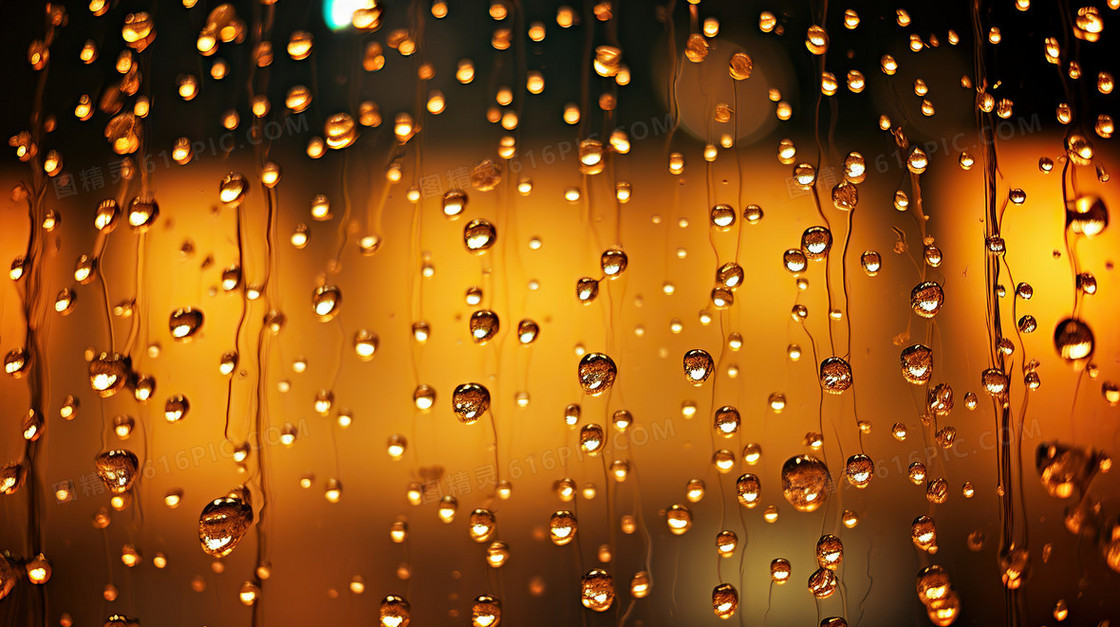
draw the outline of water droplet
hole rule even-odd
[[[901,368],[904,379],[909,383],[919,385],[927,383],[932,375],[933,365],[932,349],[921,344],[915,344],[904,349],[901,353]]]
[[[923,515],[914,519],[911,528],[911,539],[915,546],[922,550],[932,552],[936,552],[936,542],[937,538],[935,525],[933,519]]]
[[[839,568],[843,559],[843,546],[841,540],[832,534],[826,534],[819,539],[816,546],[816,559],[819,567],[835,571]]]
[[[186,341],[190,339],[198,332],[202,325],[204,317],[202,312],[188,307],[175,310],[171,315],[169,319],[169,329],[173,338],[179,341]]]
[[[916,314],[924,318],[933,318],[940,310],[944,301],[944,294],[942,288],[938,283],[931,281],[926,281],[914,287],[911,293],[911,307]]]
[[[1043,486],[1051,496],[1064,499],[1083,494],[1089,482],[1099,469],[1101,458],[1095,451],[1076,447],[1057,442],[1045,442],[1040,444],[1036,452],[1036,468],[1039,473]]]
[[[617,369],[613,360],[607,355],[600,353],[588,353],[581,358],[578,368],[578,379],[583,392],[592,396],[599,396],[611,388],[617,375]]]
[[[465,424],[473,424],[489,409],[490,401],[490,394],[486,387],[476,383],[465,383],[456,387],[452,398],[453,410],[461,422]]]
[[[737,535],[733,531],[727,530],[723,530],[718,533],[716,537],[716,544],[717,554],[724,558],[730,558],[734,556],[738,541]]]
[[[105,452],[98,455],[95,460],[95,469],[99,478],[104,482],[111,494],[122,494],[128,491],[138,476],[139,468],[139,461],[135,454],[126,450],[118,449]]]
[[[674,535],[684,535],[692,526],[692,514],[688,507],[680,504],[673,504],[666,512],[667,525],[670,532]]]
[[[319,286],[313,291],[312,298],[313,311],[319,320],[325,322],[334,318],[339,313],[342,297],[341,292],[337,287],[331,286]]]
[[[802,455],[789,458],[782,466],[782,475],[783,495],[789,503],[801,512],[813,512],[827,499],[828,492],[832,486],[831,476],[826,465],[820,460],[808,455]]]
[[[775,558],[770,565],[770,571],[772,583],[784,584],[788,579],[791,573],[791,566],[789,561],[783,558]]]
[[[786,270],[794,274],[802,273],[807,267],[807,258],[803,252],[799,249],[788,249],[783,255],[783,264]]]
[[[240,205],[249,189],[248,182],[242,174],[235,172],[231,172],[222,179],[219,190],[219,198],[222,204],[227,207],[236,207]]]
[[[1000,553],[999,561],[1002,582],[1008,590],[1015,590],[1021,587],[1029,569],[1029,554],[1026,549],[1012,545]]]
[[[474,253],[481,253],[491,248],[494,244],[497,237],[497,233],[495,228],[490,222],[480,219],[476,219],[468,223],[464,228],[463,237],[464,243],[468,251]]]
[[[852,455],[848,458],[845,470],[847,478],[850,484],[857,488],[866,488],[874,476],[875,469],[873,460],[865,454],[860,453]]]
[[[358,128],[352,117],[346,113],[336,113],[327,118],[324,124],[324,138],[327,146],[332,149],[340,150],[348,147],[356,141],[358,136]]]
[[[753,67],[753,63],[750,57],[746,53],[738,52],[732,55],[729,64],[729,72],[731,77],[737,81],[749,79],[751,75]]]
[[[753,474],[747,473],[740,476],[736,482],[737,499],[740,505],[749,509],[753,508],[759,504],[761,496],[761,484],[759,478]]]
[[[402,597],[394,595],[388,595],[380,602],[379,611],[379,623],[380,627],[408,627],[411,619],[410,606],[407,600]]]
[[[626,269],[628,265],[628,257],[622,250],[616,249],[610,249],[603,253],[600,260],[602,270],[605,276],[609,278],[616,278],[622,274]]]
[[[821,363],[819,371],[819,378],[822,388],[828,392],[835,394],[842,393],[851,387],[853,380],[851,368],[847,361],[839,357],[834,356],[826,359]]]
[[[809,260],[820,260],[827,257],[833,242],[832,234],[827,228],[819,226],[807,228],[802,235],[801,242],[801,249]]]
[[[593,456],[599,453],[602,448],[606,443],[602,426],[592,423],[581,428],[579,438],[579,443],[582,451]]]
[[[589,277],[584,277],[577,280],[576,291],[577,299],[584,304],[588,304],[592,302],[597,298],[599,289],[599,281]]]
[[[145,195],[140,195],[133,198],[129,204],[128,221],[130,228],[137,232],[142,233],[146,232],[159,215],[159,208],[158,204],[153,197]]]
[[[683,366],[685,375],[688,382],[694,385],[700,385],[708,378],[714,368],[714,362],[710,354],[701,349],[692,349],[685,353],[683,360]]]
[[[203,551],[214,557],[220,558],[229,555],[237,546],[253,522],[253,513],[248,490],[240,486],[225,496],[214,500],[207,504],[202,511],[199,521],[199,538]]]
[[[1075,318],[1067,318],[1058,323],[1054,335],[1054,344],[1060,356],[1067,361],[1077,361],[1086,359],[1092,356],[1095,347],[1094,336],[1089,326],[1082,321]]]
[[[738,608],[739,604],[739,598],[738,593],[734,586],[728,583],[723,583],[718,585],[713,589],[712,596],[712,602],[713,610],[716,616],[722,619],[727,619],[733,617]]]
[[[615,595],[613,578],[602,569],[592,569],[581,577],[581,602],[584,607],[599,612],[606,612],[613,603]]]
[[[469,320],[469,329],[472,340],[477,344],[483,344],[493,338],[499,330],[500,325],[498,315],[494,312],[490,310],[480,310],[473,313]]]
[[[481,595],[476,597],[472,606],[471,615],[471,627],[497,627],[501,622],[502,612],[499,600],[489,595]]]
[[[129,360],[117,353],[101,353],[89,363],[89,380],[92,389],[103,397],[110,397],[123,388],[127,382],[131,370]]]
[[[831,597],[839,587],[839,581],[834,572],[827,568],[822,567],[813,572],[808,579],[807,585],[809,589],[817,599],[823,599]]]
[[[723,406],[716,410],[714,420],[714,424],[717,434],[727,437],[734,435],[738,431],[740,424],[740,414],[736,408],[729,406]]]

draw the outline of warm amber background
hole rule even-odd
[[[578,575],[595,564],[596,546],[614,540],[613,572],[621,592],[646,559],[642,536],[617,533],[619,515],[641,512],[652,540],[653,592],[633,608],[632,624],[714,624],[709,591],[722,579],[739,587],[745,622],[776,624],[812,625],[819,617],[842,614],[865,625],[928,624],[914,591],[914,575],[926,562],[909,540],[909,521],[926,512],[937,521],[943,564],[961,596],[961,626],[1001,622],[1003,597],[994,554],[999,541],[993,408],[985,398],[974,413],[962,407],[987,363],[984,306],[982,168],[964,172],[940,148],[921,184],[930,228],[946,260],[929,274],[945,286],[946,304],[934,324],[935,380],[952,384],[957,406],[944,422],[959,429],[955,454],[929,470],[950,480],[949,503],[932,507],[900,470],[927,450],[917,426],[923,393],[901,380],[893,337],[909,328],[918,342],[928,325],[910,314],[908,298],[919,277],[909,259],[891,252],[898,226],[916,253],[915,223],[889,205],[893,189],[905,183],[889,137],[869,124],[835,138],[821,163],[837,167],[848,150],[861,150],[869,161],[847,259],[854,394],[823,399],[824,456],[838,479],[844,458],[858,450],[855,418],[874,424],[863,445],[882,473],[866,491],[844,489],[816,514],[798,514],[781,498],[779,469],[821,417],[810,340],[788,317],[798,291],[779,260],[819,218],[808,196],[789,197],[789,169],[774,158],[779,137],[792,136],[805,159],[815,156],[805,108],[796,107],[798,127],[762,135],[720,158],[707,172],[696,140],[683,133],[635,141],[633,154],[614,160],[615,177],[633,182],[633,199],[615,210],[610,172],[582,180],[573,157],[532,171],[533,194],[520,197],[508,172],[497,191],[472,194],[465,217],[448,222],[433,197],[420,204],[417,231],[403,183],[390,189],[376,255],[360,257],[354,237],[368,232],[366,205],[380,190],[386,140],[369,130],[354,148],[311,162],[300,151],[322,122],[278,143],[273,158],[283,166],[277,234],[279,269],[274,285],[288,320],[265,369],[270,429],[290,422],[303,428],[294,447],[268,447],[270,578],[261,601],[267,625],[372,622],[384,594],[407,594],[416,624],[466,623],[473,597],[489,592],[502,598],[507,624],[609,624],[617,615],[593,615],[577,605]],[[216,209],[218,180],[231,170],[254,174],[248,149],[154,172],[153,185],[163,213],[148,237],[143,300],[144,340],[162,346],[159,358],[137,357],[137,367],[159,381],[154,400],[143,406],[122,395],[101,402],[87,388],[83,351],[109,348],[98,284],[79,287],[77,310],[48,322],[49,422],[38,451],[42,486],[69,479],[79,485],[74,502],[45,502],[42,523],[54,575],[47,589],[51,622],[66,610],[83,626],[118,611],[165,625],[248,625],[250,609],[238,604],[236,590],[255,567],[253,534],[213,573],[197,542],[197,516],[204,504],[246,479],[220,451],[227,386],[216,365],[232,344],[241,301],[217,290],[221,269],[237,260],[233,211]],[[1078,246],[1082,269],[1096,274],[1099,292],[1085,300],[1083,315],[1096,333],[1099,379],[1082,381],[1053,351],[1052,329],[1071,309],[1072,279],[1064,251],[1060,175],[1038,173],[1037,158],[1059,156],[1060,135],[1040,130],[999,142],[1002,195],[1011,186],[1027,191],[1027,204],[1009,208],[1002,227],[1015,280],[1032,283],[1036,296],[1018,308],[1040,322],[1013,360],[1039,359],[1042,388],[1030,395],[1017,515],[1029,528],[1033,571],[1022,595],[1031,625],[1045,623],[1056,600],[1069,602],[1071,625],[1118,618],[1113,592],[1118,580],[1093,545],[1079,542],[1062,526],[1063,503],[1044,495],[1033,467],[1034,448],[1048,439],[1115,451],[1118,413],[1101,398],[1100,381],[1118,379],[1116,228]],[[630,409],[639,426],[668,436],[604,455],[630,459],[635,472],[625,484],[606,481],[601,460],[569,461],[566,469],[529,471],[529,461],[575,446],[578,429],[563,425],[562,409],[582,401],[584,421],[606,424],[614,409]],[[740,512],[733,499],[735,471],[720,480],[712,467],[711,409],[724,403],[738,406],[745,420],[741,436],[725,441],[737,454],[749,440],[762,444],[763,504],[781,508],[775,525],[762,521],[762,507]],[[102,534],[89,521],[108,496],[83,494],[80,486],[105,438],[154,462],[155,473],[136,487],[137,502]],[[496,129],[463,131],[461,117],[434,119],[409,147],[404,180],[417,178],[411,153],[423,144],[423,176],[439,175],[493,156]],[[93,246],[92,212],[104,193],[57,200],[47,193],[64,222],[49,238],[44,296],[70,284],[73,261]],[[968,60],[944,55],[914,62],[916,73],[943,64],[939,115],[916,123],[921,141],[959,141],[979,158],[978,138],[968,123],[969,92],[952,87]],[[433,505],[409,506],[403,492],[425,467],[438,466],[473,479],[454,524],[439,523]],[[549,488],[562,475],[599,486],[597,498],[577,501],[580,544],[554,548],[543,534],[550,512],[563,507]],[[821,530],[837,532],[845,542],[844,593],[815,606],[805,586]],[[136,236],[123,228],[112,234],[104,260],[110,305],[134,295]],[[508,566],[493,573],[466,534],[469,510],[489,504],[498,516],[498,536],[512,545]],[[621,371],[610,397],[582,398],[576,379],[576,345],[612,354]],[[234,433],[247,434],[253,380],[252,339],[266,307],[252,304],[233,387]],[[716,267],[736,255],[748,274],[734,306],[708,326],[699,324]],[[576,278],[598,274],[598,255],[612,243],[622,243],[631,264],[623,277],[603,284],[598,302],[583,307],[573,298]],[[497,341],[481,347],[468,340],[464,291],[479,284],[503,323]],[[450,411],[451,390],[466,380],[485,383],[494,397],[491,415],[472,427],[459,424]],[[24,382],[3,378],[2,458],[17,459],[23,448],[16,428],[28,401]],[[510,501],[494,501],[474,480],[475,470],[493,463],[491,419],[495,420],[503,479],[515,461],[523,473]],[[828,354],[824,263],[813,263],[803,302],[821,359]],[[680,358],[690,348],[704,348],[741,372],[692,388],[681,377]],[[264,251],[262,191],[255,186],[246,201],[247,281],[260,281]],[[692,508],[696,525],[684,537],[669,536],[660,511],[683,499],[690,478],[705,479],[709,496]],[[710,234],[706,214],[713,202],[762,205],[763,222]],[[0,548],[25,553],[26,507],[20,495],[1,499]],[[0,243],[4,262],[20,253],[27,234],[24,208],[5,198]],[[173,343],[165,323],[172,309],[188,305],[206,312],[205,327],[191,343]],[[322,276],[343,290],[342,314],[328,324],[313,319],[310,293]],[[479,258],[461,246],[461,226],[479,216],[497,224],[497,246]],[[14,287],[4,281],[0,351],[19,347],[23,330]],[[311,410],[318,389],[334,389],[337,408],[352,408],[355,423],[346,431]],[[573,133],[534,132],[526,112],[521,154],[555,152]],[[736,530],[747,559],[718,562],[713,538],[722,527]],[[844,214],[826,207],[836,240],[831,267],[835,302],[843,304],[839,270]],[[375,331],[381,346],[372,362],[358,361],[349,346],[358,327]],[[354,204],[339,271],[330,271],[343,215],[343,178]],[[1107,521],[1117,517],[1115,472],[1093,482]],[[189,396],[192,411],[181,423],[167,424],[162,402],[176,392]],[[311,223],[307,208],[316,192],[330,195],[336,216],[331,223]],[[777,556],[793,562],[791,582],[768,593],[768,563]],[[431,413],[416,413],[410,397],[418,382],[434,386],[439,397]],[[136,416],[133,438],[118,443],[105,427],[118,412]],[[742,89],[742,115],[771,116],[763,91]],[[517,346],[512,330],[523,316],[542,325],[532,347]],[[708,109],[721,97],[681,88],[684,112]],[[1078,182],[1116,207],[1117,193],[1082,169]],[[391,433],[408,436],[409,453],[396,463],[383,450]],[[421,317],[432,324],[432,340],[414,349],[408,326]],[[882,253],[883,270],[868,278],[857,261],[866,248]],[[387,527],[401,515],[411,527],[408,546],[391,544]],[[286,240],[298,221],[312,225],[311,244],[297,251]],[[689,161],[681,178],[666,174],[666,143]],[[71,423],[56,418],[67,393],[81,397],[81,412]],[[139,546],[145,561],[133,570],[119,563],[120,546]],[[321,494],[331,476],[344,485],[342,502],[330,505]],[[4,190],[27,175],[12,159],[0,173]],[[863,522],[849,531],[836,522],[843,507],[859,511]],[[779,390],[789,399],[782,415],[768,412],[766,398]],[[160,500],[171,487],[184,489],[183,504],[171,511]],[[964,539],[974,529],[987,534],[983,551],[969,552]],[[561,195],[569,185],[583,185],[585,202],[568,204]],[[890,98],[868,87],[871,108],[890,111]],[[102,601],[101,588],[112,580],[121,590],[115,604]],[[746,340],[738,353],[721,349],[732,330]],[[1117,157],[1098,139],[1098,157],[1111,172]],[[890,437],[896,419],[912,428],[905,443]],[[468,119],[478,127],[483,96],[476,92]],[[435,266],[434,278],[418,278],[424,252]],[[346,589],[354,574],[365,578],[363,596]],[[566,92],[539,113],[555,119]],[[1022,408],[1022,386],[1013,375],[1013,407]],[[700,408],[690,421],[678,409],[688,399]],[[797,363],[784,356],[791,341],[804,349]],[[18,612],[22,583],[2,612]],[[541,597],[528,593],[534,576],[546,583]],[[394,574],[405,561],[413,568],[409,583]],[[290,369],[298,355],[311,365],[302,375]],[[959,496],[966,479],[977,487],[974,499]],[[150,559],[165,552],[170,565],[157,571]],[[188,585],[197,574],[208,584],[200,594]],[[513,402],[521,390],[532,396],[524,410]],[[118,349],[129,323],[115,320]],[[316,476],[311,490],[297,484],[306,472]],[[675,317],[685,325],[679,336],[668,329]],[[830,324],[840,347],[845,325]],[[190,239],[194,255],[178,252]]]

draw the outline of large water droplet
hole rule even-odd
[[[491,248],[496,241],[497,235],[496,228],[488,221],[481,219],[475,219],[470,222],[464,227],[463,238],[464,244],[469,252],[476,253],[481,253]]]
[[[942,288],[938,283],[931,281],[926,281],[914,287],[911,293],[911,307],[916,314],[924,318],[933,318],[940,310],[944,301],[944,296]]]
[[[560,546],[566,545],[574,539],[577,532],[578,525],[575,516],[570,512],[566,510],[560,510],[553,513],[550,518],[549,525],[549,535],[550,539],[555,545]]]
[[[920,385],[928,382],[932,374],[933,366],[933,356],[930,348],[921,344],[915,344],[904,349],[901,353],[901,369],[904,379],[911,384]]]
[[[839,586],[839,581],[835,574],[832,570],[822,567],[813,572],[810,576],[807,583],[809,589],[817,599],[825,599],[830,597],[835,593]]]
[[[599,612],[606,612],[613,603],[615,595],[613,578],[602,569],[592,569],[581,577],[581,602],[584,607]]]
[[[828,569],[834,571],[838,569],[843,559],[843,546],[841,540],[832,534],[826,534],[819,539],[816,546],[816,559],[819,567]]]
[[[1101,455],[1094,451],[1057,442],[1045,442],[1040,444],[1036,452],[1036,466],[1043,486],[1051,496],[1063,499],[1082,495],[1093,477],[1100,470]]]
[[[873,461],[865,454],[860,453],[852,455],[848,458],[845,471],[848,480],[850,484],[857,488],[866,488],[869,484],[874,475],[875,470]]]
[[[233,490],[225,496],[214,500],[207,504],[202,511],[199,521],[199,538],[203,551],[212,556],[220,558],[229,555],[237,546],[253,522],[253,511],[251,505],[249,491],[242,486]]]
[[[130,451],[118,449],[105,452],[98,455],[95,460],[95,469],[98,475],[112,494],[121,494],[128,491],[137,477],[139,468],[139,461],[135,454]]]
[[[193,337],[199,330],[203,323],[204,317],[202,312],[189,307],[176,309],[171,315],[169,319],[169,329],[173,338],[180,341],[186,341]]]
[[[1093,354],[1095,347],[1094,336],[1089,326],[1082,321],[1074,318],[1067,318],[1058,323],[1054,335],[1054,344],[1060,356],[1067,361],[1076,361],[1086,359]]]
[[[495,312],[488,310],[479,310],[472,314],[469,321],[469,330],[473,341],[477,344],[483,344],[493,338],[499,330],[500,325],[498,316]]]
[[[683,366],[685,375],[688,382],[694,385],[699,385],[705,381],[709,376],[714,368],[714,363],[713,359],[709,353],[701,349],[692,349],[685,353],[683,360]]]
[[[312,297],[312,302],[313,310],[318,319],[325,322],[334,318],[339,313],[342,297],[341,292],[336,286],[318,286],[313,292]]]
[[[691,512],[688,507],[680,504],[674,504],[666,512],[667,525],[670,532],[675,535],[682,535],[691,529],[693,523]]]
[[[90,361],[88,371],[91,388],[102,397],[110,397],[123,388],[128,381],[130,370],[129,360],[118,353],[102,353]]]
[[[785,462],[782,468],[782,476],[783,494],[787,501],[801,512],[813,512],[827,499],[828,493],[832,488],[831,476],[826,465],[820,460],[808,455],[793,456]]]
[[[850,388],[853,382],[853,377],[850,365],[842,358],[833,356],[826,359],[820,364],[819,377],[822,388],[828,392],[835,394],[840,394]]]
[[[607,355],[600,353],[588,353],[582,357],[579,363],[577,372],[580,385],[585,393],[592,396],[599,396],[611,388],[617,375],[617,369],[613,360]]]
[[[712,596],[712,602],[713,610],[716,616],[722,619],[727,619],[733,616],[737,610],[739,605],[739,596],[737,591],[734,586],[728,583],[723,583],[718,585],[713,589]]]
[[[820,260],[825,258],[828,254],[833,242],[832,234],[827,228],[819,226],[814,226],[805,230],[802,235],[801,242],[801,250],[809,260]]]
[[[758,505],[761,495],[761,484],[759,478],[753,474],[747,473],[740,476],[736,482],[737,499],[740,504],[747,508],[752,508]]]
[[[502,614],[501,605],[498,599],[488,595],[481,595],[476,597],[472,606],[471,617],[471,627],[498,627],[501,622]]]
[[[476,383],[466,383],[455,387],[452,398],[453,410],[460,421],[466,424],[473,424],[487,411],[490,405],[490,394],[486,387]]]
[[[408,627],[411,619],[410,606],[407,600],[402,597],[395,595],[388,595],[381,601],[379,609],[379,623],[380,627]]]

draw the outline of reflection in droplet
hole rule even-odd
[[[127,382],[130,370],[129,361],[121,355],[116,353],[102,353],[90,361],[88,372],[91,388],[102,397],[110,397],[123,388]]]
[[[324,285],[318,287],[313,291],[312,298],[312,306],[315,314],[319,320],[325,322],[334,318],[337,314],[341,304],[342,296],[341,292],[338,288],[333,286]]]
[[[577,280],[576,291],[577,299],[584,304],[588,304],[592,302],[597,298],[599,290],[599,282],[595,279],[588,277],[583,277]]]
[[[470,221],[464,228],[463,237],[464,244],[469,252],[476,253],[481,253],[491,248],[494,244],[497,237],[497,233],[495,228],[490,222],[480,219]]]
[[[740,504],[747,508],[752,508],[758,505],[761,494],[761,484],[759,478],[753,474],[747,473],[740,476],[736,482],[737,499]]]
[[[848,458],[845,471],[849,483],[857,488],[866,488],[869,484],[874,475],[875,470],[873,461],[865,454],[860,453],[852,455]]]
[[[388,595],[380,602],[379,611],[379,623],[380,627],[408,627],[411,619],[410,606],[407,600],[402,597],[394,595]]]
[[[220,184],[219,193],[219,199],[225,207],[235,207],[240,205],[249,189],[249,185],[244,176],[239,173],[231,172],[223,178]]]
[[[599,396],[611,388],[617,375],[617,369],[613,360],[607,355],[600,353],[588,353],[582,357],[579,363],[577,372],[580,385],[584,393],[593,396]]]
[[[683,360],[683,364],[686,380],[694,385],[698,385],[704,382],[711,373],[715,365],[711,355],[707,352],[701,349],[692,349],[685,353]]]
[[[693,522],[691,512],[688,507],[680,504],[674,504],[666,511],[667,524],[669,531],[675,535],[682,535],[688,531],[692,526]]]
[[[169,321],[169,328],[173,338],[180,341],[185,341],[190,339],[198,332],[202,325],[204,317],[202,312],[188,307],[175,310],[171,315]]]
[[[788,579],[791,573],[791,565],[789,561],[783,558],[775,558],[770,565],[770,571],[772,583],[784,584]]]
[[[924,318],[933,318],[940,310],[944,301],[944,295],[941,287],[938,283],[931,281],[926,281],[914,287],[911,293],[911,307],[915,313]]]
[[[601,426],[594,423],[590,423],[581,428],[579,438],[579,443],[582,451],[593,456],[600,452],[603,447],[606,444],[603,430]]]
[[[128,491],[138,476],[139,470],[139,461],[136,455],[130,451],[119,449],[105,452],[98,455],[95,460],[95,469],[98,476],[107,487],[111,494],[122,494]]]
[[[472,314],[469,321],[469,329],[472,340],[477,344],[483,344],[492,339],[496,335],[500,328],[499,317],[495,312],[488,310],[479,310]]]
[[[237,546],[253,522],[253,513],[248,490],[244,488],[236,488],[225,496],[209,502],[204,508],[199,519],[199,538],[203,551],[212,556],[220,558],[229,555]]]
[[[917,385],[927,383],[932,375],[933,365],[933,358],[931,349],[921,344],[915,344],[904,349],[901,353],[901,365],[903,378],[909,383]]]
[[[1035,464],[1043,486],[1051,496],[1064,499],[1084,494],[1089,482],[1100,469],[1102,458],[1098,452],[1057,442],[1044,442],[1037,447]]]
[[[570,512],[566,510],[560,510],[553,513],[550,518],[549,525],[549,536],[551,541],[558,546],[562,546],[571,542],[575,537],[578,525],[575,516]]]
[[[801,512],[813,512],[827,499],[828,493],[832,488],[832,481],[827,466],[821,461],[811,456],[801,455],[789,458],[783,465],[782,470],[783,494],[787,501]]]
[[[717,554],[724,558],[730,558],[734,556],[738,541],[737,535],[733,531],[727,530],[723,530],[718,533],[716,537],[716,544]]]
[[[852,386],[853,378],[850,365],[842,358],[833,356],[826,359],[820,365],[819,377],[821,386],[825,391],[835,394],[843,393]]]
[[[613,578],[602,569],[592,569],[581,577],[581,602],[584,607],[599,612],[606,612],[613,603],[615,595]]]
[[[452,399],[453,411],[463,424],[474,424],[490,407],[490,394],[486,387],[476,383],[465,383],[456,387],[453,393]]]
[[[832,234],[827,228],[819,226],[814,226],[805,230],[801,239],[801,249],[805,255],[810,260],[819,260],[825,258],[828,254],[831,248],[833,241]]]
[[[1060,356],[1067,361],[1075,362],[1092,356],[1095,346],[1095,342],[1093,332],[1085,322],[1075,318],[1067,318],[1058,323],[1054,335],[1054,344]]]
[[[713,610],[716,616],[722,619],[727,619],[733,616],[738,608],[739,604],[739,598],[738,593],[734,586],[728,583],[723,583],[718,585],[713,589],[712,596],[712,602]]]
[[[628,258],[625,252],[619,249],[611,249],[604,252],[601,256],[600,262],[601,268],[605,276],[609,278],[616,278],[622,274],[628,267]]]
[[[472,605],[471,616],[471,627],[496,627],[500,626],[502,614],[501,605],[497,598],[487,595],[481,595],[476,597]]]

